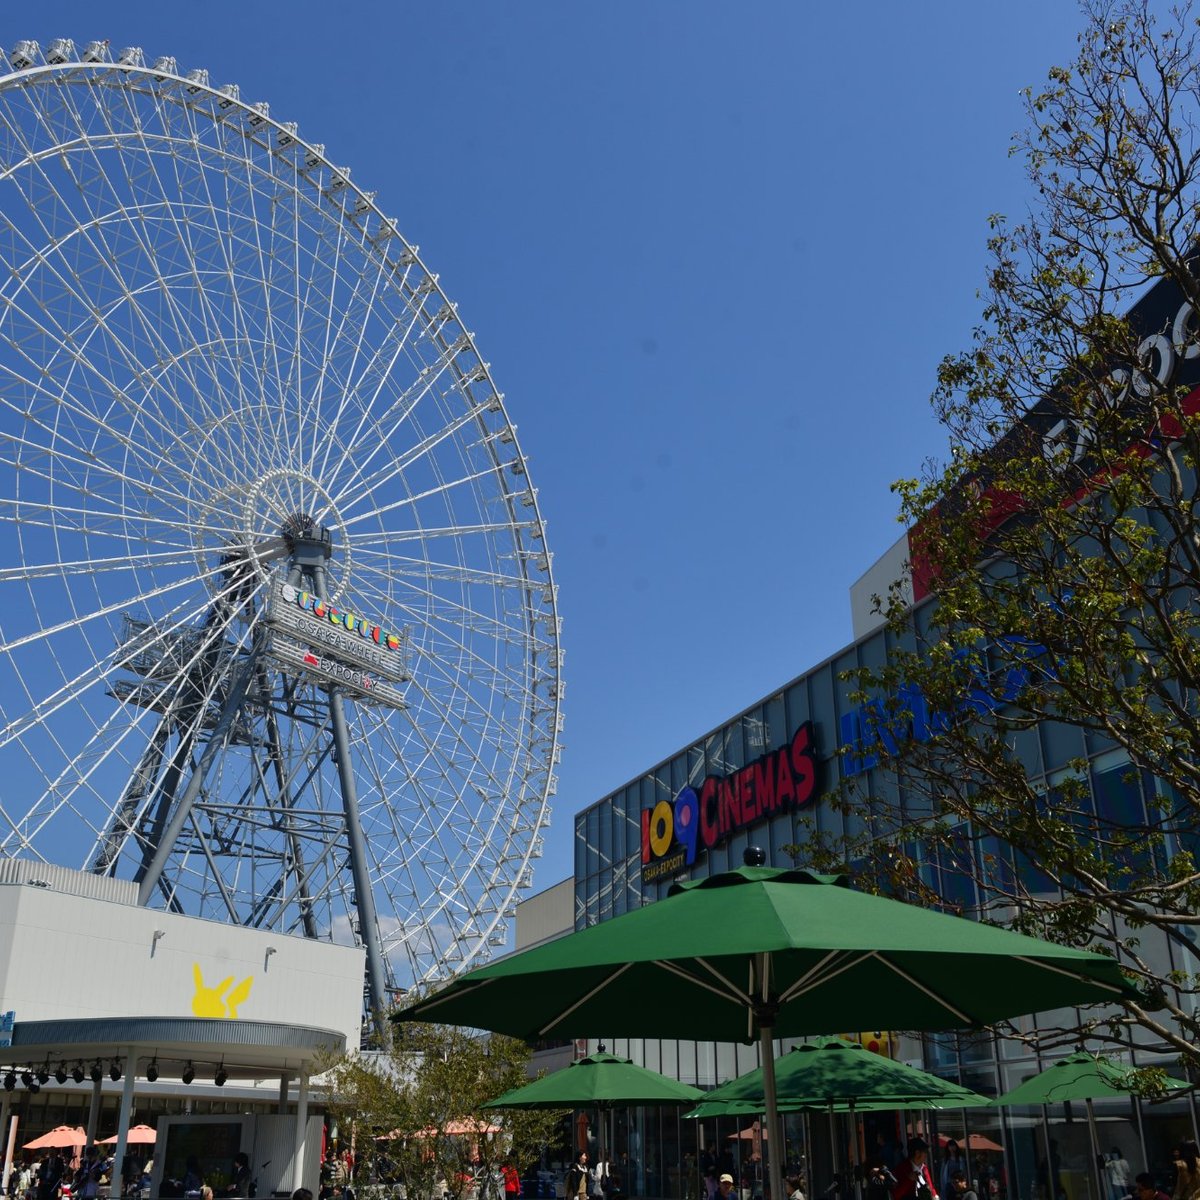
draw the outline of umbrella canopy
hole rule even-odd
[[[956,1142],[961,1148],[964,1144],[969,1151],[980,1152],[1003,1152],[1003,1147],[991,1139],[981,1134],[971,1132],[965,1138],[954,1138],[944,1134],[939,1134],[937,1138],[938,1144],[944,1148],[952,1141]]]
[[[395,1013],[394,1020],[425,1020],[477,1026],[528,1040],[605,1033],[614,1036],[751,1041],[765,1027],[777,1035],[837,1033],[847,1028],[873,1028],[884,1013],[890,1027],[905,1029],[971,1028],[1029,1012],[1134,996],[1113,959],[850,889],[843,879],[794,870],[745,867],[674,888],[666,899],[466,973],[435,994]]]
[[[35,1139],[28,1143],[24,1144],[23,1149],[43,1149],[76,1147],[86,1145],[88,1136],[82,1127],[74,1127],[62,1125]]]
[[[485,1104],[483,1108],[554,1109],[622,1104],[668,1105],[692,1104],[704,1096],[701,1090],[671,1079],[617,1056],[599,1051],[554,1073],[512,1090]]]
[[[765,1140],[767,1135],[758,1122],[733,1134],[727,1135],[727,1140]]]
[[[411,1135],[415,1138],[425,1139],[443,1136],[469,1137],[492,1136],[501,1132],[500,1126],[471,1118],[448,1121],[443,1128],[429,1127],[422,1129]]]
[[[446,1022],[502,1032],[527,1040],[598,1035],[709,1040],[761,1040],[767,1128],[776,1128],[772,1038],[776,1036],[830,1034],[849,1028],[877,1028],[884,1018],[890,1027],[917,1030],[969,1028],[1040,1010],[1135,997],[1111,958],[1056,945],[998,928],[852,890],[844,878],[750,865],[672,887],[667,898],[554,941],[530,948],[462,975],[438,993],[396,1012],[392,1019]],[[777,1155],[770,1162],[772,1196],[785,1196]]]
[[[992,1101],[997,1106],[1035,1105],[1065,1101],[1120,1097],[1127,1097],[1132,1094],[1131,1080],[1134,1069],[1111,1062],[1108,1058],[1081,1051],[1071,1055],[1029,1079],[1016,1088]],[[1168,1077],[1164,1089],[1169,1092],[1189,1088],[1189,1083]]]
[[[129,1128],[127,1135],[127,1145],[156,1143],[156,1132],[153,1127],[143,1124],[139,1124]],[[101,1139],[99,1144],[115,1144],[118,1140],[118,1134],[109,1138]]]
[[[958,1085],[871,1052],[862,1045],[839,1038],[829,1038],[800,1045],[775,1062],[776,1098],[779,1111],[792,1111],[802,1109],[875,1105],[898,1107],[940,1101],[943,1107],[964,1107],[988,1104],[988,1099]],[[762,1068],[757,1068],[711,1091],[688,1116],[738,1115],[748,1110],[763,1112],[765,1097]]]

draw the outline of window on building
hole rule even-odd
[[[1146,835],[1147,812],[1141,776],[1124,751],[1114,751],[1099,757],[1094,763],[1091,780],[1099,837],[1106,859],[1133,874],[1140,875],[1165,866],[1165,848]]]

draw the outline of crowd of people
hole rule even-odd
[[[92,1146],[76,1156],[65,1156],[60,1150],[52,1150],[39,1158],[28,1158],[15,1168],[10,1178],[10,1194],[18,1200],[94,1200],[102,1194],[112,1195],[111,1180],[114,1160],[101,1152],[100,1148]],[[136,1196],[149,1180],[153,1160],[140,1159],[132,1146],[123,1161],[121,1196]]]
[[[982,1200],[986,1200],[1004,1190],[1002,1168],[986,1164],[974,1180],[969,1178],[960,1148],[953,1140],[948,1143],[940,1171],[935,1172],[929,1160],[929,1144],[918,1135],[908,1140],[906,1156],[892,1169],[878,1153],[865,1162],[862,1175],[864,1200]],[[1135,1173],[1117,1146],[1099,1158],[1098,1170],[1107,1190],[1106,1200],[1200,1200],[1200,1149],[1195,1141],[1187,1140],[1173,1148],[1171,1178],[1160,1179],[1150,1172]],[[1066,1200],[1067,1193],[1061,1181],[1054,1141],[1050,1143],[1050,1156],[1038,1165],[1032,1193],[1056,1200]]]

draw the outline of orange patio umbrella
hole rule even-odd
[[[129,1128],[127,1135],[127,1144],[152,1144],[156,1142],[156,1132],[153,1127],[143,1124],[139,1124]],[[118,1139],[118,1134],[108,1138],[101,1139],[99,1144],[115,1144]]]
[[[468,1120],[451,1120],[442,1128],[430,1127],[413,1132],[397,1129],[377,1136],[375,1140],[393,1140],[409,1137],[417,1139],[425,1139],[441,1136],[491,1136],[501,1132],[501,1127],[494,1124],[467,1119]]]
[[[967,1135],[966,1142],[967,1148],[972,1151],[1003,1152],[1003,1147],[985,1135],[971,1132]],[[961,1146],[963,1139],[958,1139]]]
[[[34,1150],[41,1149],[77,1147],[85,1145],[87,1141],[87,1136],[83,1127],[60,1125],[47,1133],[25,1144],[22,1148]]]

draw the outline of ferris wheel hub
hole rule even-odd
[[[351,548],[347,537],[336,537],[336,531],[345,526],[337,501],[310,471],[292,467],[274,469],[253,480],[222,481],[197,507],[193,522],[198,561],[210,572],[214,559],[223,564],[235,558],[245,563],[262,585],[267,585],[278,562],[302,554],[308,562],[325,566],[329,599],[336,600],[345,594],[351,575]],[[223,586],[219,576],[210,580],[210,590],[217,591]],[[335,540],[338,544],[338,555],[333,554]]]

